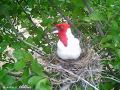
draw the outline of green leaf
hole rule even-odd
[[[26,41],[27,42],[32,44],[33,45],[34,45],[34,41],[32,37],[28,37]]]
[[[83,15],[82,10],[83,7],[84,9],[84,4],[82,0],[71,0],[71,2],[72,2],[74,6],[73,13],[72,14],[73,18],[80,16],[82,16],[80,14],[82,13]]]
[[[17,70],[19,70],[23,69],[26,65],[26,64],[24,60],[20,60],[18,61],[14,64],[14,68]]]
[[[102,38],[101,43],[105,43],[112,40],[113,38],[113,36],[111,35],[107,35],[106,37]]]
[[[6,90],[18,90],[16,89],[18,88],[14,87],[15,88],[11,87]],[[2,90],[3,90],[3,89],[2,88]]]
[[[41,76],[45,76],[45,74],[43,72],[43,67],[38,63],[36,59],[34,61],[33,59],[31,65],[32,71]]]
[[[115,46],[110,43],[105,43],[104,45],[103,43],[101,47],[104,48],[115,48],[113,47]]]
[[[117,55],[120,59],[120,49],[117,49],[116,51],[117,53]]]
[[[33,6],[35,2],[36,1],[31,0],[27,0],[29,6],[33,7]]]
[[[0,15],[6,15],[10,12],[8,11],[11,10],[11,7],[6,4],[0,4],[0,13],[1,11]]]
[[[51,53],[51,48],[48,44],[48,46],[44,46],[43,49],[43,51],[47,53],[47,54]]]
[[[14,40],[10,35],[4,35],[3,38],[5,41],[5,42],[10,43]]]
[[[7,73],[3,70],[0,70],[0,82],[2,78],[3,80],[3,78],[6,74]]]
[[[107,60],[102,60],[100,63],[104,65],[108,65],[109,63],[109,61]]]
[[[3,41],[3,37],[0,35],[0,44]],[[0,33],[1,34],[1,33]]]
[[[95,11],[91,14],[90,14],[89,18],[94,21],[105,20],[105,16],[99,11],[97,10]]]
[[[24,51],[20,49],[15,49],[17,50],[14,50],[13,54],[15,58],[19,60],[24,59],[24,53],[23,55]]]
[[[14,63],[8,63],[10,62],[6,63],[1,67],[6,68],[9,70],[12,70],[14,66]]]
[[[43,77],[37,76],[33,76],[28,80],[28,84],[30,84],[32,86],[36,85],[38,82],[39,81],[42,79],[43,79]]]
[[[106,0],[107,5],[111,5],[114,4],[115,0]]]
[[[91,22],[91,19],[88,17],[84,17],[83,20],[87,22]]]
[[[98,90],[112,90],[112,89],[114,86],[114,82],[108,83],[110,82],[106,83],[108,82],[104,83],[100,83],[99,87],[101,88]]]
[[[52,19],[51,18],[47,18],[46,20],[45,18],[43,24],[46,25],[50,25],[48,24],[52,23]]]
[[[11,47],[13,47],[15,49],[19,49],[23,48],[26,49],[31,48],[29,46],[24,44],[24,43],[20,41],[17,41],[13,43],[12,42]]]
[[[31,54],[32,53],[30,53],[27,51],[19,49],[15,49],[17,50],[14,50],[13,54],[17,60],[20,60],[29,61],[33,60],[33,58]]]
[[[36,45],[40,44],[40,40],[41,42],[45,34],[42,28],[37,28],[39,29],[34,29],[36,34],[36,37],[33,38],[33,41],[36,43],[34,44],[38,44]]]
[[[120,70],[120,59],[118,58],[117,57],[114,61],[114,62],[111,63],[114,69]]]
[[[2,82],[7,86],[12,86],[12,84],[16,82],[15,78],[11,76],[7,75],[2,79]]]
[[[75,7],[78,8],[82,7],[83,9],[84,5],[84,4],[82,0],[71,0],[72,3],[74,3]]]
[[[52,87],[50,81],[46,78],[41,80],[37,83],[37,84],[35,88],[35,90],[52,90]]]
[[[29,67],[26,67],[24,70],[24,71],[21,78],[22,84],[23,82],[26,86],[28,84],[28,80],[30,76],[29,69]]]
[[[0,53],[2,53],[7,47],[8,43],[5,41],[4,41],[0,43]]]
[[[115,33],[116,30],[117,32],[118,30],[117,35],[119,31],[118,29],[120,27],[118,25],[118,21],[117,23],[114,19],[112,22],[111,20],[111,28],[113,33]],[[114,31],[114,30],[115,30],[115,31]]]

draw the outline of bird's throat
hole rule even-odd
[[[60,40],[63,44],[66,48],[68,44],[68,39],[66,33],[59,33],[58,35]]]

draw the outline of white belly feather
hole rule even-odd
[[[81,52],[81,49],[79,44],[79,40],[76,38],[70,38],[72,39],[68,39],[68,44],[66,48],[60,40],[59,40],[57,44],[57,54],[60,58],[65,60],[68,59],[76,59],[80,56]]]

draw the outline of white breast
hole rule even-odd
[[[59,40],[57,44],[57,54],[60,58],[65,60],[68,59],[76,59],[80,56],[81,52],[81,49],[79,43],[79,41],[76,37],[75,39],[71,32],[71,31],[70,29],[67,33],[68,40],[68,44],[66,48],[60,40]]]

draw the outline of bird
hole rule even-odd
[[[57,43],[57,56],[63,60],[77,60],[75,59],[79,58],[80,55],[82,51],[80,45],[79,40],[76,38],[75,37],[72,33],[70,25],[67,23],[59,23],[61,24],[56,24],[54,28],[54,31],[51,33],[58,34],[56,35],[60,38],[59,39]]]

